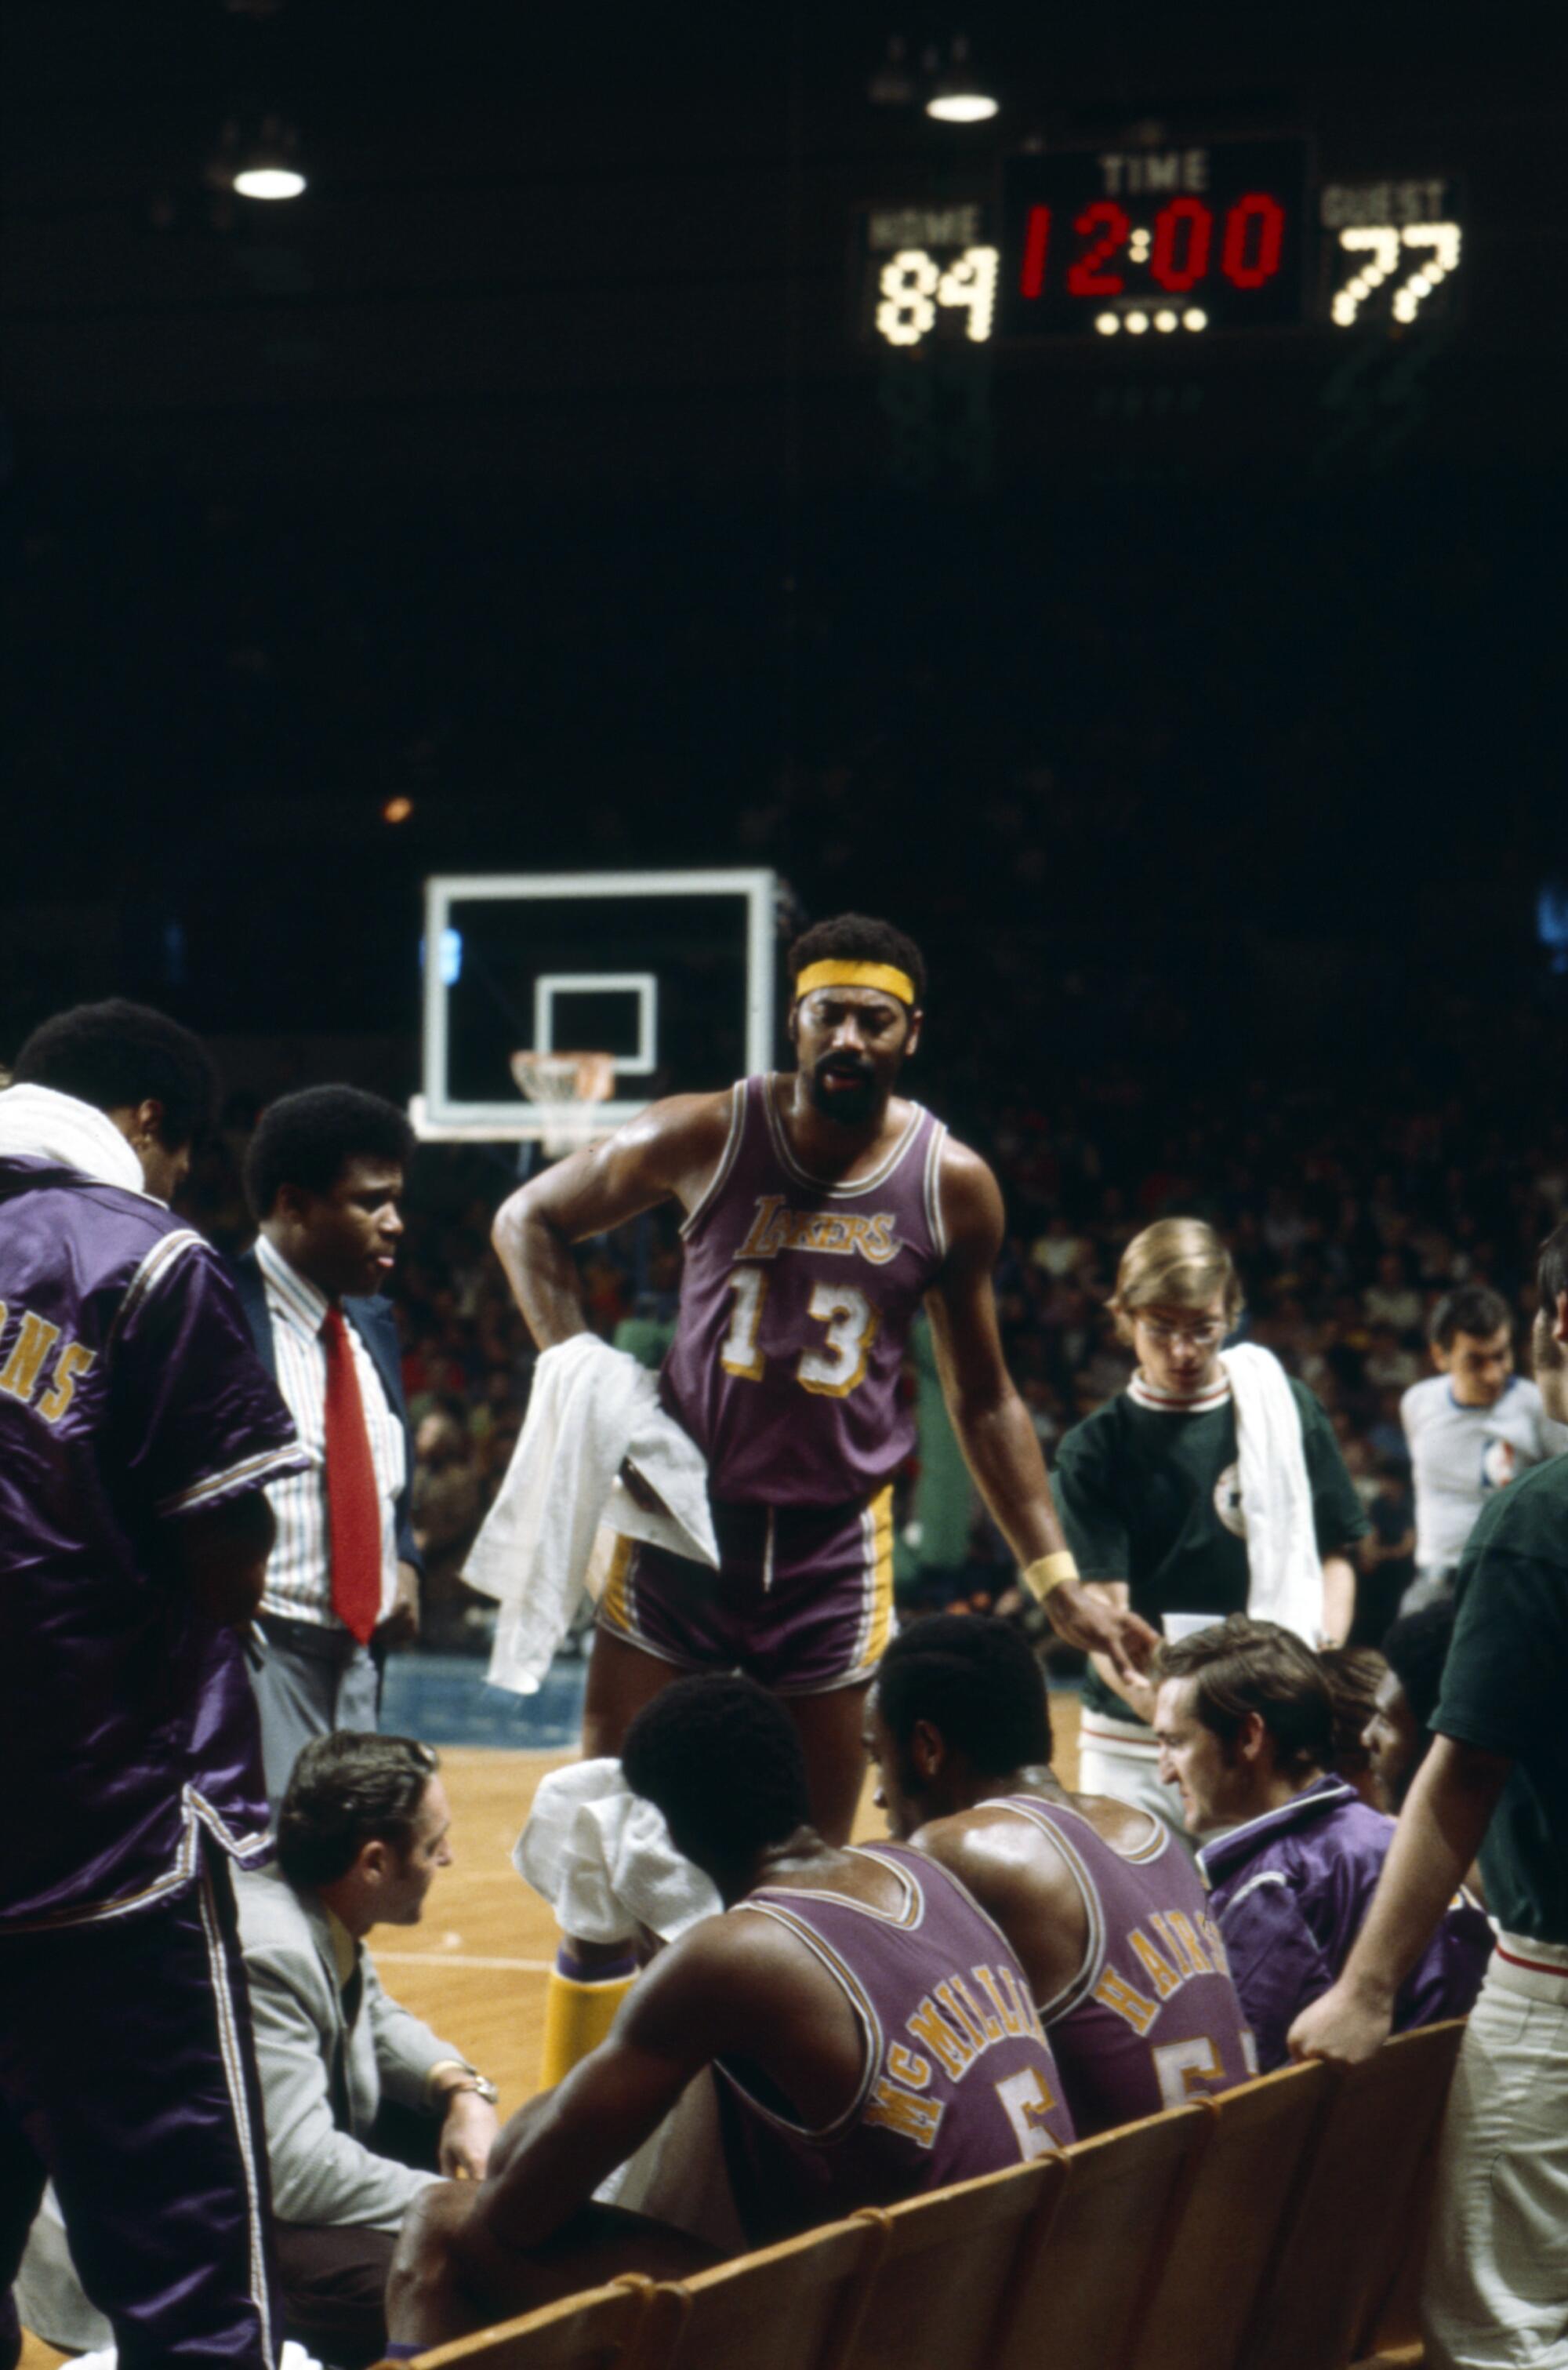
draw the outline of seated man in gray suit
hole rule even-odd
[[[251,1999],[271,2177],[274,2230],[286,2331],[324,2362],[356,2370],[384,2350],[383,2298],[398,2228],[411,2200],[436,2177],[482,2179],[498,2126],[494,2086],[383,1990],[363,1939],[375,1924],[417,1924],[437,1870],[450,1864],[449,1809],[432,1749],[406,1738],[340,1731],[314,1740],[300,1754],[278,1819],[277,1866],[239,1878],[239,1928]]]

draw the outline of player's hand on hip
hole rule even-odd
[[[1373,2056],[1389,2035],[1391,2025],[1391,2007],[1385,1999],[1370,1997],[1343,1980],[1298,2015],[1288,2034],[1288,2045],[1293,2061],[1321,2058],[1342,2065],[1357,2065]]]
[[[1087,1652],[1104,1654],[1119,1679],[1132,1685],[1146,1670],[1160,1641],[1157,1631],[1128,1607],[1115,1605],[1094,1589],[1080,1581],[1056,1585],[1045,1602],[1054,1627],[1065,1640]]]
[[[485,2178],[492,2147],[500,2127],[495,2109],[475,2092],[457,2090],[451,2095],[441,2132],[438,2158],[440,2170],[450,2179],[480,2180]]]

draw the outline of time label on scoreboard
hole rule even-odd
[[[1301,320],[1306,171],[1304,143],[1276,139],[1016,155],[1004,166],[1004,216],[997,319],[998,333],[1015,339],[1087,335],[1171,338],[1210,329],[1292,327]]]

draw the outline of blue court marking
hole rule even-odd
[[[403,1653],[388,1659],[380,1719],[382,1731],[412,1735],[439,1746],[474,1746],[514,1750],[558,1750],[575,1747],[579,1738],[586,1666],[579,1658],[557,1658],[535,1696],[521,1697],[486,1684],[483,1659],[456,1654]]]
[[[481,1659],[457,1654],[403,1653],[389,1658],[379,1724],[384,1732],[412,1735],[439,1746],[473,1746],[516,1750],[567,1750],[578,1745],[587,1665],[578,1657],[558,1657],[536,1695],[525,1698],[486,1684]],[[1079,1681],[1050,1677],[1051,1695],[1078,1695]]]

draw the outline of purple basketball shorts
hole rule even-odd
[[[0,1936],[0,2295],[14,2275],[46,2171],[52,2173],[83,2286],[114,2324],[121,2370],[271,2370],[281,2341],[271,2279],[270,2200],[248,2006],[226,1861],[207,1845],[196,1882],[169,1900],[138,1912],[42,1934]]]
[[[743,1672],[777,1695],[818,1693],[869,1681],[892,1633],[892,1492],[890,1484],[869,1499],[830,1508],[715,1504],[713,1510],[721,1561],[717,1571],[624,1536],[617,1547],[598,1615],[601,1628],[689,1672]]]

